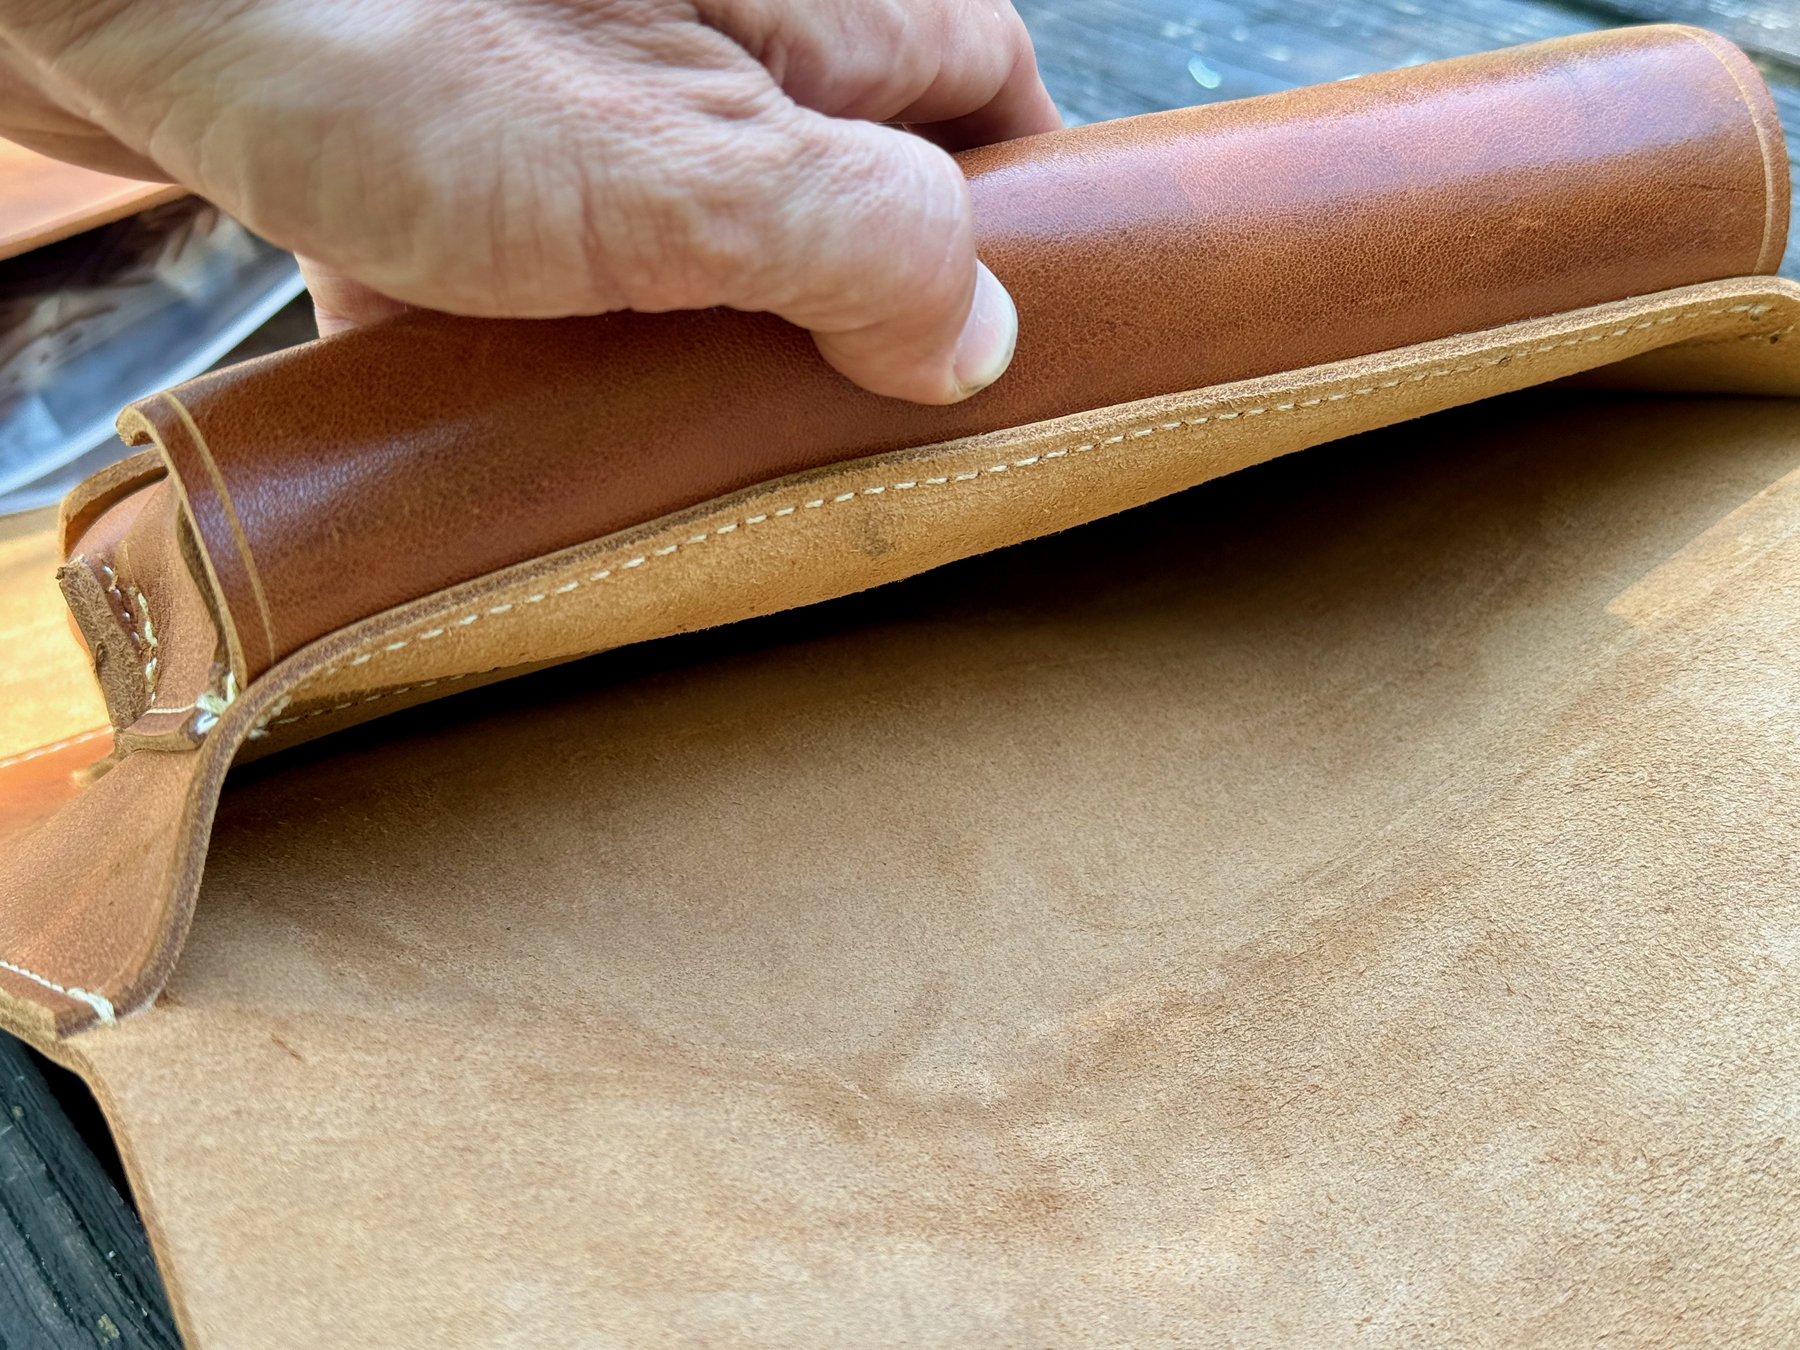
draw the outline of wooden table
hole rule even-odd
[[[1091,121],[1238,97],[1643,19],[1675,19],[1710,26],[1751,51],[1771,83],[1795,155],[1800,153],[1800,6],[1793,0],[1614,0],[1582,5],[1539,0],[1019,0],[1052,93],[1069,121]],[[73,1350],[77,1347],[172,1347],[178,1343],[143,1231],[129,1203],[123,1172],[97,1109],[80,1082],[0,1033],[0,1350]],[[0,758],[103,724],[105,712],[65,623],[53,581],[52,512],[0,520],[0,644],[14,656],[0,673]],[[273,326],[289,340],[306,334],[290,313]],[[1782,271],[1800,279],[1800,245],[1791,244]]]

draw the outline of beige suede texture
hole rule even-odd
[[[179,750],[201,735],[200,750],[157,764],[134,755],[0,856],[0,1025],[36,1038],[50,1019],[57,1037],[149,1007],[176,963],[194,911],[215,806],[230,765],[449,694],[589,653],[816,603],[1109,515],[1285,453],[1524,387],[1572,377],[1633,385],[1660,378],[1681,389],[1800,394],[1800,286],[1776,277],[1711,282],[1294,371],[1139,401],[784,477],[439,591],[360,621],[307,645],[234,696],[228,683],[206,690],[213,705],[158,687],[159,706],[120,734],[119,746]],[[170,624],[172,593],[143,578],[160,618],[157,667],[206,677],[216,649],[210,622]],[[64,536],[142,473],[138,459],[80,487],[65,506]]]
[[[1314,448],[1106,520],[805,611],[623,650],[387,718],[233,773],[184,956],[155,1008],[55,1047],[93,1082],[119,1137],[186,1332],[196,1350],[332,1346],[1787,1345],[1799,1323],[1800,863],[1793,784],[1800,781],[1800,400],[1532,391]]]

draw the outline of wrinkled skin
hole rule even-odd
[[[999,376],[1010,357],[1016,325],[1006,293],[975,260],[968,193],[948,149],[1055,129],[1060,121],[1038,75],[1029,37],[1005,0],[131,0],[0,0],[0,134],[62,159],[127,176],[181,182],[301,257],[326,331],[418,306],[471,315],[529,317],[719,306],[774,312],[812,331],[827,361],[876,392],[927,402],[954,402]]]

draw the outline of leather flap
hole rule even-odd
[[[503,323],[418,314],[209,375],[132,407],[120,423],[129,442],[160,447],[180,485],[218,593],[240,687],[317,637],[426,594],[788,474],[1156,397],[1290,371],[1709,280],[1773,272],[1786,242],[1788,174],[1776,111],[1752,65],[1729,43],[1693,28],[1658,26],[1595,33],[1251,99],[1080,127],[966,153],[981,254],[1018,302],[1020,341],[1008,376],[962,405],[929,408],[867,394],[827,367],[806,334],[771,316],[722,311]]]

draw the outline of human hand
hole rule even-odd
[[[826,361],[875,392],[931,403],[957,401],[998,378],[1010,360],[1017,322],[1004,288],[975,260],[968,190],[947,149],[1051,130],[1061,124],[1038,75],[1028,35],[1005,0],[137,0],[0,0],[0,136],[108,173],[183,183],[302,259],[325,332],[416,305],[468,315],[533,317],[722,306],[773,312],[812,331]]]

